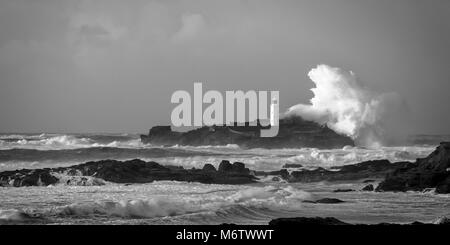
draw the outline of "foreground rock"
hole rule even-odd
[[[374,191],[374,186],[371,184],[367,185],[361,189],[363,190],[361,191]]]
[[[270,138],[266,138],[260,137],[260,132],[264,127],[258,124],[258,126],[250,126],[247,122],[247,126],[220,126],[204,127],[186,132],[178,132],[172,131],[170,126],[158,126],[154,127],[150,130],[148,135],[141,135],[141,141],[144,143],[150,143],[154,145],[188,145],[192,146],[211,145],[221,145],[236,144],[244,148],[299,148],[303,147],[326,148],[341,148],[348,145],[353,146],[354,144],[353,140],[348,137],[337,134],[326,126],[322,126],[314,122],[306,121],[298,117],[288,117],[280,120],[279,129],[279,133],[276,137]]]
[[[387,160],[375,160],[373,161],[368,161],[355,164],[351,165],[345,165],[340,167],[336,167],[331,170],[328,170],[323,168],[319,168],[312,170],[293,171],[287,179],[290,182],[309,182],[332,181],[357,180],[368,178],[383,178],[383,177],[399,168],[407,166],[412,163],[406,162],[391,163]]]
[[[311,218],[307,217],[297,217],[293,218],[282,218],[274,219],[269,222],[269,225],[276,226],[282,226],[303,225],[351,225],[348,223],[346,223],[335,218],[331,217],[321,218],[323,217],[315,217]]]
[[[435,151],[425,158],[419,159],[414,163],[408,164],[398,169],[387,175],[384,181],[380,183],[375,191],[422,191],[428,188],[436,188],[435,193],[450,193],[450,142],[443,142],[437,147]]]
[[[315,201],[307,200],[302,201],[305,203],[324,204],[335,204],[342,203],[346,202],[339,199],[333,198],[321,198],[323,199],[319,199]]]
[[[237,162],[232,164],[227,161],[221,161],[218,171],[211,165],[207,165],[202,169],[185,169],[181,167],[171,167],[163,166],[155,162],[147,162],[136,159],[134,160],[126,161],[106,160],[86,163],[69,167],[36,169],[34,170],[26,169],[2,172],[0,174],[0,186],[11,186],[15,187],[28,186],[46,186],[61,183],[71,185],[77,184],[82,185],[90,183],[97,183],[101,185],[105,181],[117,183],[147,183],[165,180],[176,181],[197,182],[209,184],[244,184],[256,182],[256,177],[250,174],[250,170],[242,163]]]
[[[320,225],[363,225],[361,224],[355,224],[347,223],[335,218],[331,217],[295,217],[291,218],[280,218],[274,219],[269,222],[269,225],[276,226],[289,226]],[[386,223],[372,224],[375,225],[450,225],[449,219],[445,217],[442,217],[430,223],[414,222],[406,224]]]
[[[332,192],[339,193],[352,192],[356,191],[353,189],[337,189]]]

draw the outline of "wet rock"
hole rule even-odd
[[[323,198],[315,201],[316,203],[325,204],[332,204],[342,203],[346,202],[339,199],[333,198]]]
[[[353,192],[356,190],[350,189],[337,189],[332,192],[338,193],[341,192]]]
[[[347,223],[333,217],[293,217],[291,218],[280,218],[274,219],[269,222],[269,225],[276,226],[299,226],[306,225],[310,226],[313,225],[352,225],[375,226],[400,226],[423,225],[450,225],[450,219],[446,218],[447,217],[442,217],[431,223],[425,223],[417,221],[410,223],[405,224],[389,223],[384,222],[376,224],[355,224]]]
[[[448,171],[450,167],[450,142],[443,142],[428,156],[426,158],[418,159],[415,163],[411,163],[390,173],[386,176],[385,180],[380,183],[375,191],[422,191],[427,188],[436,188],[436,193],[450,193],[450,171]]]
[[[372,178],[381,178],[394,171],[399,168],[411,163],[405,162],[392,163],[387,160],[376,160],[372,161],[367,161],[355,164],[336,167],[333,167],[331,171],[320,167],[316,169],[312,170],[293,171],[289,177],[289,182],[309,182],[332,181],[357,180],[361,179]]]
[[[333,204],[342,203],[346,202],[339,199],[333,198],[321,198],[323,199],[319,199],[315,201],[309,200],[305,200],[301,202],[305,203],[322,204]]]
[[[254,171],[254,175],[257,176],[263,176],[265,177],[274,175],[276,176],[280,176],[282,179],[287,180],[289,177],[289,172],[285,169],[281,169],[283,170],[273,171]]]
[[[147,162],[137,159],[127,161],[106,160],[90,162],[74,166],[48,169],[7,171],[0,173],[0,186],[44,186],[59,183],[64,180],[63,184],[76,185],[98,185],[102,183],[100,180],[117,183],[147,183],[155,181],[169,180],[174,181],[197,182],[211,184],[244,184],[256,182],[256,177],[250,174],[249,169],[242,163],[234,163],[232,164],[227,161],[221,163],[218,171],[211,165],[206,166],[202,169],[187,169],[171,166],[169,167],[163,166],[155,162]]]
[[[215,172],[216,170],[216,168],[211,164],[205,164],[203,168],[204,171],[210,171]]]
[[[284,168],[299,168],[303,167],[303,165],[299,164],[285,164],[281,167]]]
[[[450,193],[450,176],[448,176],[445,180],[437,184],[435,191],[436,193],[441,194],[445,194]]]
[[[228,172],[232,170],[232,165],[229,161],[225,160],[223,160],[219,165],[218,171],[223,172]]]
[[[321,218],[323,217],[296,217],[294,218],[280,218],[274,219],[269,222],[269,225],[274,226],[296,226],[309,225],[307,226],[316,225],[351,225],[348,223],[346,223],[335,218],[331,217]]]
[[[364,180],[363,183],[371,183],[376,181],[372,179],[366,179],[368,180]]]
[[[374,191],[374,186],[372,184],[368,184],[370,185],[366,185],[363,189],[362,187],[362,191]]]
[[[450,218],[445,217],[441,217],[432,222],[433,224],[440,225],[450,225]]]

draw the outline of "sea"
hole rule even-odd
[[[198,224],[267,224],[272,219],[282,217],[334,217],[349,223],[374,224],[383,222],[408,223],[415,221],[430,222],[441,217],[450,217],[450,194],[435,194],[432,190],[424,192],[386,193],[357,191],[368,184],[361,181],[303,183],[288,183],[273,176],[268,176],[260,179],[258,183],[243,185],[227,185],[161,181],[145,184],[124,184],[108,183],[102,186],[73,186],[58,184],[46,187],[0,187],[0,224],[18,223],[31,224]],[[185,168],[202,168],[207,162],[217,167],[222,160],[243,162],[251,170],[279,170],[286,164],[300,164],[299,169],[327,168],[378,159],[387,159],[391,161],[410,161],[427,156],[443,141],[450,141],[450,135],[413,135],[402,145],[372,149],[349,146],[337,149],[296,148],[284,149],[243,149],[236,145],[212,146],[174,146],[166,147],[143,144],[137,134],[14,134],[2,133],[0,137],[0,171],[68,166],[96,160],[111,159],[122,160],[139,159],[158,162],[163,165],[181,166]],[[321,198],[337,198],[346,202],[337,204],[317,204],[305,202]],[[335,189],[354,189],[356,192],[334,193]],[[374,185],[381,180],[376,179]]]

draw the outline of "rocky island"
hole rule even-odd
[[[279,132],[278,136],[269,138],[260,137],[259,133],[262,127],[259,123],[255,126],[250,126],[248,122],[245,126],[214,126],[208,127],[206,126],[186,132],[177,132],[172,130],[170,126],[156,126],[151,128],[148,135],[141,135],[141,142],[156,145],[187,145],[191,146],[236,144],[243,148],[299,148],[303,147],[326,148],[341,148],[345,146],[354,146],[353,140],[349,137],[338,134],[324,125],[320,125],[314,122],[307,121],[299,117],[292,116],[286,118],[280,119]]]

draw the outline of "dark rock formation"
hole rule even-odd
[[[269,225],[274,226],[279,226],[306,225],[310,226],[311,225],[351,225],[348,223],[346,223],[335,218],[331,217],[321,218],[323,217],[296,217],[294,218],[280,218],[274,219],[269,222]]]
[[[211,164],[205,164],[203,168],[204,171],[208,171],[215,172],[216,170],[216,168]]]
[[[372,179],[366,179],[368,180],[364,180],[363,183],[371,183],[376,181]]]
[[[292,172],[288,179],[291,182],[309,182],[332,181],[351,180],[355,180],[369,178],[381,178],[385,176],[389,173],[400,167],[410,164],[411,163],[405,162],[391,163],[387,160],[375,160],[373,161],[368,161],[355,164],[351,165],[346,165],[338,167],[334,167],[333,170],[329,170],[322,168],[318,168],[314,170],[308,170],[296,171]]]
[[[250,171],[241,163],[236,163],[230,164],[227,160],[221,163],[218,171],[211,165],[207,165],[202,169],[186,169],[179,167],[163,166],[155,162],[147,162],[137,159],[128,161],[105,160],[93,162],[88,162],[83,164],[67,167],[39,169],[35,170],[29,170],[25,169],[21,170],[0,172],[0,186],[12,186],[16,187],[25,186],[45,186],[60,183],[61,179],[57,176],[80,176],[76,181],[70,177],[67,184],[74,184],[73,180],[79,183],[85,183],[92,177],[106,181],[117,183],[147,183],[155,181],[168,180],[176,181],[197,182],[211,184],[244,184],[256,182],[256,177],[249,174]],[[95,180],[91,183],[102,183]]]
[[[433,224],[440,225],[450,225],[450,218],[445,217],[441,217],[437,219],[433,222]]]
[[[282,179],[287,180],[289,177],[290,176],[288,171],[285,169],[280,169],[282,170],[272,171],[253,171],[255,176],[265,176],[263,177],[272,176],[280,176],[281,178]]]
[[[269,225],[276,226],[302,226],[309,225],[307,226],[314,225],[363,225],[361,224],[355,224],[347,223],[333,217],[324,217],[326,218],[318,217],[294,217],[290,218],[282,218],[272,219],[269,223]],[[385,223],[373,224],[369,224],[370,227],[374,225],[379,226],[383,226],[387,225],[391,226],[408,225],[449,225],[450,223],[448,218],[442,217],[431,223],[424,223],[416,221],[407,224]]]
[[[300,164],[285,164],[281,167],[284,168],[299,168],[304,167]]]
[[[59,180],[58,178],[50,174],[50,169],[38,169],[34,170],[26,169],[20,169],[22,170],[8,171],[0,173],[0,186],[12,186],[16,187],[25,186],[45,186],[57,183]]]
[[[236,162],[232,164],[228,161],[227,160],[223,160],[219,165],[218,171],[220,172],[237,173],[249,175],[250,171],[248,168],[245,168],[245,164],[240,162]]]
[[[353,192],[356,190],[350,189],[337,189],[332,192],[338,193],[341,192]]]
[[[342,203],[346,202],[339,199],[333,198],[321,198],[323,199],[319,199],[314,201],[310,200],[305,200],[301,202],[305,203],[322,204],[333,204]]]
[[[374,191],[374,186],[371,184],[368,185],[363,188],[362,187],[362,191]]]
[[[323,199],[316,200],[315,203],[324,204],[333,204],[341,203],[345,202],[339,199],[333,198],[321,198]]]
[[[406,191],[410,190],[415,191],[421,191],[427,188],[436,188],[436,193],[450,193],[449,183],[450,185],[450,142],[443,142],[437,147],[435,151],[425,158],[419,159],[414,163],[411,163],[402,167],[387,175],[384,181],[379,184],[376,190],[379,191]]]
[[[354,145],[353,140],[348,137],[337,134],[326,126],[322,126],[314,122],[305,121],[299,117],[288,117],[280,120],[279,129],[279,133],[276,137],[268,138],[264,138],[260,137],[260,131],[265,128],[258,123],[257,126],[252,126],[248,123],[244,126],[218,126],[204,127],[186,132],[175,132],[170,129],[170,126],[158,126],[154,127],[150,130],[148,135],[141,135],[141,139],[143,143],[150,143],[154,145],[189,145],[193,146],[208,145],[219,145],[236,144],[244,148],[299,148],[304,147],[327,148],[341,148],[347,145]]]

